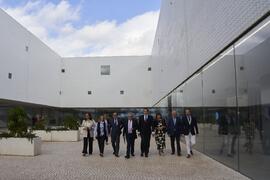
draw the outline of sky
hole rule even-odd
[[[72,57],[77,56],[81,57],[90,56],[118,56],[141,55],[147,55],[151,54],[153,44],[159,15],[161,0],[0,0],[0,7],[21,24],[59,54],[64,57]]]

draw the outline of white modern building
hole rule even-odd
[[[0,10],[0,63],[0,99],[4,104],[10,102],[42,105],[54,108],[125,108],[148,107],[164,108],[168,110],[175,108],[181,110],[186,107],[191,108],[201,124],[201,136],[198,140],[197,149],[204,153],[254,179],[267,179],[270,173],[270,42],[270,0],[163,0],[160,12],[160,16],[151,56],[109,57],[81,57],[69,58],[61,57],[18,23],[2,10]],[[236,130],[232,132],[227,142],[227,152],[231,151],[234,155],[229,157],[221,153],[220,144],[222,137],[218,130],[220,126],[219,119],[227,111],[232,117]]]

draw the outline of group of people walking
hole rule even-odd
[[[169,135],[171,143],[171,154],[175,154],[175,143],[176,145],[177,155],[181,157],[181,148],[180,141],[181,135],[184,135],[187,149],[187,158],[189,158],[193,155],[192,148],[196,141],[196,134],[199,133],[196,119],[191,113],[190,109],[186,109],[184,115],[178,117],[176,111],[172,111],[171,116],[168,120],[165,120],[160,113],[156,114],[155,118],[149,114],[149,109],[144,107],[143,114],[137,120],[130,111],[128,114],[127,119],[120,119],[115,111],[112,116],[112,119],[108,120],[106,116],[101,115],[96,123],[89,112],[85,114],[85,118],[82,123],[83,135],[83,156],[90,155],[93,153],[93,142],[95,137],[98,141],[98,145],[101,157],[103,157],[105,143],[108,142],[108,137],[111,136],[111,141],[113,150],[113,154],[119,158],[120,137],[122,133],[127,145],[126,154],[125,158],[129,159],[131,156],[135,156],[134,151],[135,141],[139,135],[141,141],[141,156],[148,157],[151,139],[151,135],[155,137],[157,148],[159,155],[164,155],[164,150],[166,147],[166,133]]]

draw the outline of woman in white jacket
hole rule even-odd
[[[82,123],[83,135],[83,150],[82,152],[84,157],[87,153],[87,147],[89,143],[89,155],[91,155],[93,151],[93,144],[95,128],[95,122],[92,118],[91,113],[86,113],[85,116],[85,118]]]

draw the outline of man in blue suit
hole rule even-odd
[[[180,118],[178,116],[177,118],[177,113],[174,109],[172,112],[171,119],[170,117],[167,123],[168,123],[168,135],[170,136],[171,144],[172,155],[175,154],[175,142],[176,140],[177,150],[177,155],[181,157],[180,135],[181,137],[182,131],[181,133],[182,127],[182,123]]]
[[[114,112],[113,115],[113,117],[110,122],[110,129],[109,127],[111,134],[111,141],[113,149],[113,154],[117,157],[119,157],[119,147],[120,141],[121,129],[123,128],[123,124],[121,120],[118,117],[116,112]]]
[[[148,108],[144,108],[143,112],[145,113],[139,117],[139,125],[138,129],[140,133],[141,139],[141,156],[145,155],[145,157],[148,157],[149,150],[150,146],[151,134],[153,130],[153,117],[149,114],[149,110]]]

